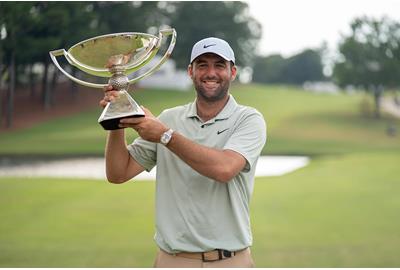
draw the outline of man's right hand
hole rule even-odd
[[[104,92],[105,94],[103,98],[99,103],[100,106],[104,108],[108,103],[113,101],[117,96],[118,98],[118,91],[114,89],[111,85],[108,85],[104,87]]]

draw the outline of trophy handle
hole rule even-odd
[[[71,65],[72,64],[68,54],[64,49],[60,49],[58,50],[50,51],[49,53],[52,60],[56,67],[66,76],[73,81],[81,85],[89,87],[98,88],[103,88],[108,85],[106,84],[99,84],[87,82],[74,77],[64,70],[59,64],[56,58],[57,56],[61,56],[64,55],[64,56],[68,61]]]
[[[157,46],[158,49],[161,45],[162,38],[172,35],[169,47],[168,48],[164,55],[156,65],[155,65],[149,70],[140,76],[136,78],[129,80],[129,84],[132,84],[150,75],[155,71],[168,59],[172,52],[175,46],[176,42],[176,38],[177,34],[175,29],[174,28],[170,29],[160,30],[159,35],[159,40]]]

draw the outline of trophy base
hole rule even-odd
[[[142,109],[130,95],[124,90],[120,90],[118,98],[111,102],[107,104],[98,120],[98,121],[102,126],[105,130],[111,130],[122,129],[118,126],[120,119],[124,118],[143,117],[145,116],[145,112]]]
[[[105,130],[114,130],[121,129],[123,128],[119,127],[119,122],[121,119],[128,118],[133,118],[144,117],[144,115],[140,115],[136,114],[135,115],[125,116],[117,118],[109,119],[101,121],[99,123],[104,129]]]

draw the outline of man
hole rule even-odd
[[[109,132],[106,147],[106,171],[108,180],[113,183],[122,183],[134,177],[145,170],[149,171],[157,164],[156,187],[156,228],[155,241],[160,249],[154,267],[253,267],[249,247],[252,243],[249,215],[249,202],[253,190],[255,169],[258,158],[266,140],[266,127],[262,115],[255,109],[239,105],[229,93],[230,84],[235,78],[237,72],[233,50],[226,41],[216,38],[206,38],[195,44],[192,50],[188,73],[193,81],[197,94],[197,99],[193,103],[165,110],[157,119],[143,106],[146,115],[142,118],[128,118],[120,121],[120,128],[134,128],[141,137],[126,147],[124,129]],[[100,103],[103,107],[117,95],[110,86],[105,89],[105,97]]]

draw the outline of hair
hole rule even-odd
[[[235,66],[235,63],[232,61],[229,61],[230,65],[230,69],[231,68]],[[189,62],[189,66],[192,66],[193,65],[193,61],[194,63],[197,58],[195,58],[190,64]]]

